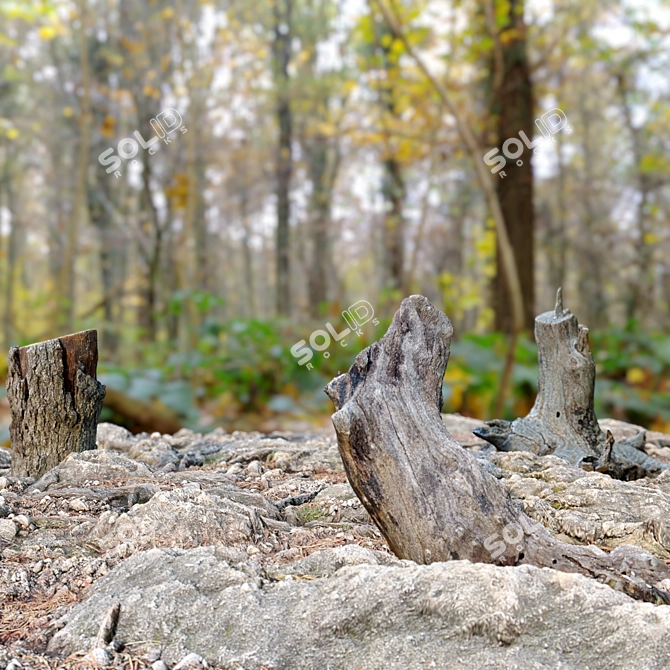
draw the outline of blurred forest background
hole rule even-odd
[[[346,0],[0,0],[0,338],[2,350],[88,328],[99,329],[100,377],[110,390],[104,416],[138,429],[215,426],[268,431],[326,421],[331,407],[321,389],[337,372],[347,370],[357,352],[382,335],[402,297],[421,292],[453,320],[456,335],[444,388],[445,410],[483,418],[524,416],[532,404],[537,384],[533,316],[553,308],[557,288],[562,285],[565,303],[591,331],[591,346],[598,364],[597,412],[670,432],[670,3],[659,0]],[[379,321],[313,355],[311,371],[290,353],[292,346],[329,322],[338,333],[346,326],[341,312],[361,299],[370,302]],[[523,131],[530,140],[543,137],[534,120],[555,107],[565,112],[572,132],[562,130],[517,160],[507,160],[504,179],[483,161],[486,153]],[[176,109],[184,126],[161,138],[161,113]],[[510,341],[516,356],[507,393],[499,398]],[[134,149],[135,130],[150,147]]]

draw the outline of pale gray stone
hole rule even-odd
[[[96,624],[110,603],[119,598],[123,606],[117,637],[122,640],[152,640],[163,645],[163,658],[173,664],[195,650],[212,664],[225,668],[304,670],[316,668],[341,668],[423,670],[430,668],[524,668],[587,668],[594,670],[660,669],[670,666],[670,608],[641,603],[586,577],[528,566],[503,567],[459,561],[420,566],[409,562],[393,565],[365,564],[344,566],[329,577],[305,580],[289,577],[277,582],[264,580],[261,569],[249,563],[231,564],[218,556],[215,546],[190,550],[154,549],[130,557],[94,586],[88,598],[65,615],[66,626],[52,638],[48,651],[64,654],[88,646],[96,633]]]

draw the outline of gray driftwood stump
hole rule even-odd
[[[441,418],[443,378],[448,361],[453,328],[448,318],[421,296],[412,296],[404,300],[384,338],[360,353],[348,372],[335,378],[325,389],[337,409],[333,417],[340,452],[350,484],[398,557],[421,563],[459,559],[508,565],[528,564],[591,576],[635,597],[654,602],[670,603],[670,596],[659,582],[670,577],[670,569],[664,562],[633,546],[621,546],[609,554],[593,546],[577,546],[557,541],[545,527],[526,516],[519,502],[512,499],[504,485],[490,471],[491,463],[477,459],[452,438]],[[495,551],[501,538],[516,537],[502,552]]]
[[[90,330],[20,348],[14,347],[9,351],[7,389],[11,413],[12,475],[39,477],[62,461],[68,454],[96,448],[96,430],[106,388],[95,379],[98,358],[97,331]]]
[[[500,451],[529,451],[538,455],[553,454],[586,469],[596,469],[621,479],[635,479],[647,475],[656,475],[670,467],[644,454],[645,432],[616,444],[600,428],[594,410],[594,395],[596,372],[595,362],[589,347],[588,331],[569,310],[563,308],[562,297],[559,288],[555,309],[538,316],[535,321],[535,337],[538,347],[538,394],[533,407],[528,415],[513,422],[498,420],[487,422],[487,426],[474,430],[475,434],[491,443]]]

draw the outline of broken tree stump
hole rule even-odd
[[[535,337],[538,348],[538,394],[530,413],[525,417],[514,421],[494,420],[472,432],[490,442],[500,451],[528,451],[538,455],[553,454],[586,469],[596,469],[621,479],[634,479],[650,474],[657,474],[670,467],[648,456],[643,451],[645,433],[610,446],[607,437],[598,424],[594,409],[596,364],[589,348],[588,329],[578,323],[576,316],[563,306],[561,289],[558,289],[555,310],[538,315],[535,321]]]
[[[449,319],[420,295],[404,299],[385,336],[359,354],[349,371],[331,381],[325,390],[338,410],[332,417],[345,470],[353,489],[398,557],[422,563],[460,559],[504,565],[528,564],[588,575],[632,596],[653,602],[670,603],[670,595],[659,581],[670,578],[670,566],[634,546],[623,546],[608,554],[594,546],[577,546],[557,541],[545,527],[525,515],[519,502],[512,499],[504,485],[489,472],[490,462],[478,460],[452,438],[441,419],[442,383],[448,360],[453,329]],[[514,542],[499,542],[513,534]]]
[[[96,449],[96,430],[106,388],[95,379],[98,359],[97,331],[90,330],[22,347],[14,347],[10,350],[8,360],[7,391],[11,414],[10,434],[12,446],[12,475],[23,477],[30,476],[38,478],[65,459],[69,453]]]

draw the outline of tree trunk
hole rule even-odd
[[[504,25],[498,30],[506,36],[500,40],[502,55],[502,72],[499,85],[493,91],[493,111],[497,118],[497,137],[500,145],[510,138],[518,138],[520,130],[532,138],[534,128],[532,87],[526,45],[526,28],[524,22],[524,0],[510,0]],[[522,292],[525,328],[532,329],[535,315],[533,181],[531,155],[527,152],[522,159],[522,166],[509,161],[506,167],[506,177],[498,179],[497,186],[498,195],[508,234],[513,247]],[[497,252],[498,267],[495,285],[495,303],[496,329],[509,333],[513,331],[510,289],[505,278],[500,248]]]
[[[603,275],[608,276],[607,264],[604,260],[601,247],[595,241],[605,234],[602,221],[605,217],[609,217],[609,210],[606,215],[598,206],[597,187],[600,177],[596,172],[596,167],[599,157],[597,151],[599,144],[596,138],[597,129],[594,122],[597,118],[596,110],[587,105],[587,92],[591,88],[582,82],[582,89],[577,96],[579,116],[582,128],[580,132],[583,167],[583,172],[579,179],[581,190],[575,197],[575,201],[583,203],[583,215],[578,222],[580,234],[577,249],[579,268],[579,285],[586,317],[592,328],[597,329],[604,327],[607,323],[607,302],[605,292],[606,282]]]
[[[89,149],[91,138],[91,124],[92,120],[91,103],[91,75],[89,59],[89,42],[90,14],[85,1],[79,1],[78,6],[80,17],[79,42],[79,63],[81,71],[81,87],[82,91],[78,133],[79,141],[74,199],[64,247],[64,255],[59,284],[59,302],[57,316],[59,327],[65,330],[71,330],[74,326],[75,302],[75,273],[80,231],[88,220],[88,198],[87,179],[89,163]]]
[[[18,238],[19,230],[18,211],[15,205],[13,176],[10,170],[11,153],[7,148],[5,159],[5,183],[6,205],[10,215],[10,229],[7,244],[7,265],[4,290],[5,298],[3,321],[3,333],[6,346],[10,346],[14,340],[14,306],[15,284],[18,255]]]
[[[309,210],[309,231],[311,254],[308,270],[309,274],[308,296],[310,316],[315,319],[319,318],[324,303],[328,300],[329,276],[329,269],[332,265],[329,229],[331,212],[332,196],[340,161],[339,149],[336,145],[330,152],[328,137],[319,132],[305,144],[305,150],[308,158],[310,179],[312,186]]]
[[[396,88],[396,83],[400,77],[398,54],[392,50],[392,30],[386,26],[380,26],[381,30],[376,36],[376,46],[381,52],[381,63],[384,73],[384,79],[379,89],[379,101],[383,111],[382,124],[382,132],[384,137],[383,174],[381,189],[385,209],[382,232],[382,291],[399,292],[405,287],[404,260],[405,219],[403,210],[406,196],[406,187],[401,164],[397,157],[397,149],[392,140],[390,126],[399,120],[399,114],[397,110],[398,94]]]
[[[670,595],[656,583],[670,576],[670,567],[647,553],[632,546],[620,547],[609,555],[593,546],[576,546],[557,541],[544,527],[526,516],[501,482],[487,471],[488,462],[478,460],[452,439],[441,418],[442,382],[448,359],[453,328],[448,318],[421,296],[412,296],[404,300],[384,338],[359,354],[349,372],[336,378],[325,389],[338,411],[333,416],[340,453],[351,485],[398,557],[421,563],[459,559],[509,565],[528,564],[589,575],[633,596],[648,601],[670,603]],[[509,539],[513,529],[515,538],[499,554],[497,538]]]
[[[105,394],[105,387],[96,380],[98,354],[96,330],[90,330],[20,348],[14,347],[9,351],[7,389],[12,420],[10,428],[12,447],[12,475],[17,476],[30,476],[38,478],[65,459],[68,454],[96,448],[96,429]]]
[[[654,460],[640,450],[645,444],[644,433],[612,446],[597,421],[594,409],[594,396],[596,371],[595,362],[589,348],[588,331],[569,310],[563,308],[562,297],[559,288],[555,310],[539,315],[535,321],[535,337],[538,347],[539,368],[538,375],[538,394],[534,405],[528,415],[511,423],[499,420],[488,422],[486,427],[474,430],[475,434],[492,443],[499,451],[529,451],[541,456],[551,454],[565,459],[574,465],[591,469],[596,468],[618,478],[632,479],[649,474],[657,474],[670,467]]]
[[[140,197],[142,212],[146,217],[148,234],[145,239],[140,240],[138,248],[146,267],[146,273],[141,291],[142,303],[138,311],[138,323],[142,330],[142,338],[149,342],[155,342],[158,334],[158,293],[164,231],[153,198],[151,187],[153,173],[149,151],[143,151],[141,158],[143,167],[142,174],[142,189]],[[151,136],[151,128],[148,116],[144,113],[140,123],[143,137]],[[141,110],[142,108],[138,103],[139,99],[136,95],[136,103]]]
[[[384,250],[383,268],[384,272],[384,289],[395,291],[401,290],[404,285],[404,244],[405,222],[403,212],[406,190],[401,167],[398,161],[391,156],[384,161],[384,175],[382,191],[386,205],[383,234]]]
[[[274,14],[275,18],[273,47],[275,85],[277,89],[277,98],[276,111],[279,130],[279,138],[276,161],[277,197],[276,269],[276,310],[279,315],[288,316],[290,312],[290,251],[289,236],[290,214],[290,185],[292,170],[292,117],[288,87],[289,83],[288,69],[291,53],[291,20],[292,0],[277,0],[274,5]]]
[[[644,168],[645,149],[642,128],[634,125],[631,99],[636,92],[628,89],[628,78],[625,72],[617,74],[618,92],[621,98],[622,109],[627,128],[631,136],[637,186],[640,197],[637,205],[636,218],[637,238],[634,245],[635,255],[634,263],[635,273],[631,280],[629,289],[626,296],[626,317],[628,321],[634,320],[638,315],[646,315],[650,310],[653,300],[653,245],[649,243],[649,237],[653,238],[651,221],[649,221],[650,199],[653,186],[650,172]]]
[[[253,273],[253,260],[251,244],[251,236],[252,232],[248,214],[248,188],[246,182],[241,186],[240,207],[240,213],[244,233],[242,240],[244,277],[245,283],[244,290],[245,296],[244,313],[247,318],[252,319],[256,317],[257,312],[255,304],[254,271]]]

